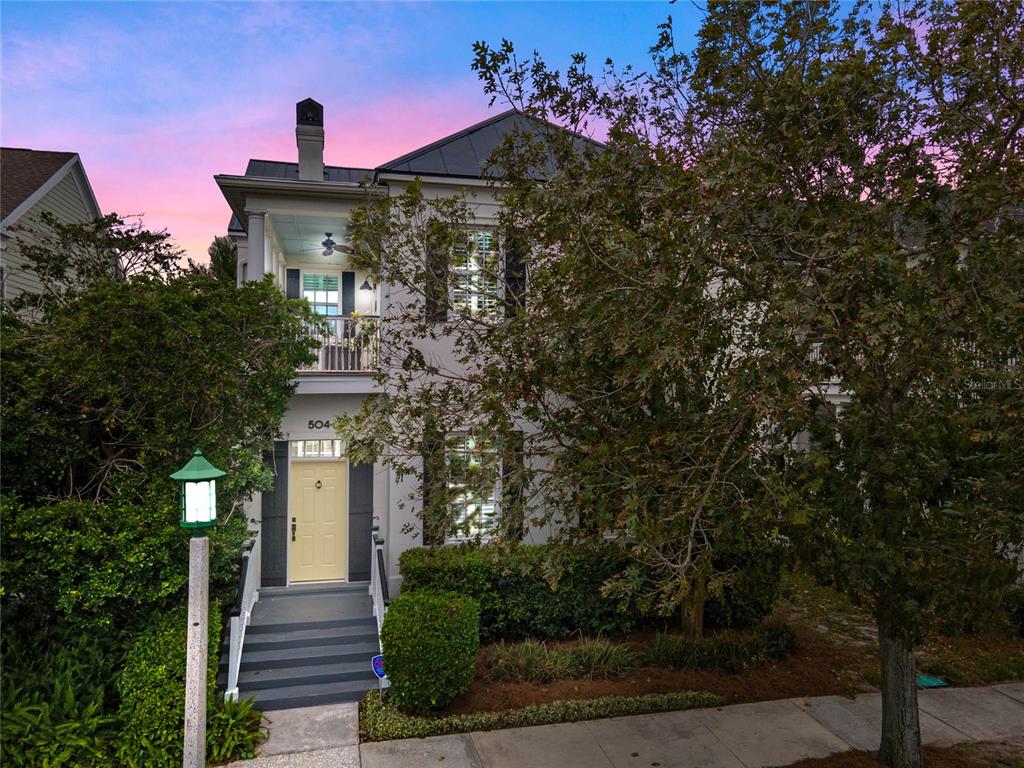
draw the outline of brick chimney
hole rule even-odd
[[[324,181],[323,149],[324,145],[323,114],[323,106],[310,97],[296,104],[296,138],[299,162],[299,179],[305,181]]]

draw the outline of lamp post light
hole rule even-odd
[[[226,474],[209,463],[198,448],[186,465],[169,476],[180,483],[181,526],[192,531],[190,542],[189,561],[188,616],[183,768],[204,768],[206,761],[206,707],[208,639],[209,540],[206,529],[216,524],[216,480]]]

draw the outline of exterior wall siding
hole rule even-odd
[[[16,240],[20,239],[31,244],[38,244],[42,237],[29,230],[46,231],[50,229],[41,222],[41,214],[48,210],[60,221],[66,223],[88,221],[92,219],[91,209],[84,199],[76,176],[77,171],[73,169],[42,197],[17,221],[16,226],[25,229],[13,232],[11,238],[5,235],[2,240],[2,263],[5,278],[4,295],[8,299],[24,292],[40,293],[41,285],[34,273],[23,269],[26,262],[19,249]]]

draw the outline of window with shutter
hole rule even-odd
[[[453,286],[452,303],[457,310],[480,314],[493,312],[498,306],[498,271],[500,263],[500,256],[497,237],[495,231],[479,229],[467,231],[465,238],[460,238],[453,250],[452,259]]]
[[[338,302],[339,290],[339,279],[337,275],[332,275],[309,273],[303,273],[302,296],[308,301],[315,312],[328,316],[335,316],[339,314]]]

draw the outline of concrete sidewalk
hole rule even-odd
[[[753,768],[787,765],[801,759],[854,749],[877,749],[880,729],[880,696],[876,692],[851,699],[836,696],[780,700],[715,708],[533,727],[356,745],[358,724],[354,711],[336,707],[294,711],[295,724],[273,723],[267,748],[279,754],[234,764],[238,768],[418,768],[442,765],[446,768]],[[1024,682],[981,688],[954,688],[919,692],[923,743],[938,745],[1019,737],[1024,733]],[[300,733],[302,729],[315,731],[326,726],[332,735],[327,743]],[[305,743],[312,751],[291,751]],[[288,745],[278,734],[288,730]],[[313,710],[340,710],[334,714]],[[279,719],[287,713],[270,713]]]

